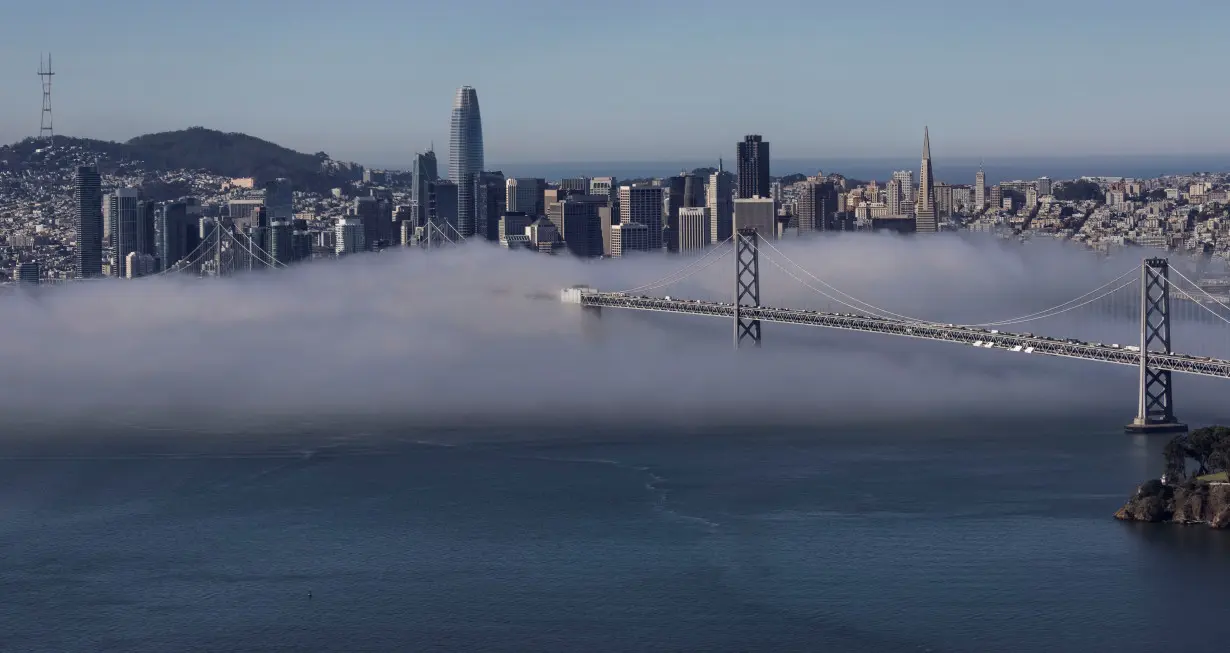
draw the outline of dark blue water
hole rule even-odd
[[[1230,155],[1144,155],[1061,157],[999,157],[982,160],[968,157],[946,158],[937,154],[933,166],[937,181],[955,184],[973,184],[980,164],[985,171],[988,185],[1013,180],[1030,180],[1045,176],[1057,180],[1072,179],[1084,176],[1108,176],[1146,178],[1168,175],[1230,170]],[[667,176],[700,167],[717,167],[717,160],[680,160],[676,161],[634,162],[512,163],[489,165],[511,176],[545,178],[551,180],[584,176],[616,176],[623,179]],[[886,181],[895,170],[913,170],[917,181],[918,156],[886,158],[773,158],[771,172],[775,177],[798,173],[812,175],[819,171],[842,174],[853,179]],[[734,166],[734,150],[726,159],[728,170]]]
[[[1138,481],[1157,472],[1159,442],[1125,437],[1113,424],[930,424],[831,431],[819,428],[609,432],[509,431],[357,434],[340,428],[317,434],[160,435],[156,438],[43,438],[40,443],[6,442],[0,474],[0,651],[523,650],[1156,651],[1202,649],[1230,637],[1225,588],[1230,585],[1230,536],[1205,529],[1130,525],[1110,519]]]

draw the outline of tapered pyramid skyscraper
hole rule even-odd
[[[919,177],[919,190],[915,208],[916,228],[918,232],[927,233],[933,233],[938,230],[937,219],[934,197],[934,182],[930,152],[929,133],[929,127],[924,127],[924,140]]]

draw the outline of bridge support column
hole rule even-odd
[[[735,261],[736,267],[734,313],[734,348],[739,349],[745,339],[751,341],[758,348],[761,344],[761,323],[759,319],[747,319],[741,310],[746,307],[758,307],[760,303],[760,287],[758,254],[759,244],[757,231],[753,228],[739,229],[735,235]]]
[[[1129,433],[1179,433],[1188,431],[1187,426],[1179,422],[1173,412],[1172,372],[1150,366],[1150,351],[1171,352],[1168,260],[1164,258],[1149,258],[1142,263],[1140,325],[1141,331],[1138,400],[1138,413],[1133,422],[1124,428]]]

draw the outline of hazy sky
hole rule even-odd
[[[114,139],[195,125],[246,132],[304,151],[326,150],[336,157],[369,162],[397,161],[432,142],[446,152],[451,97],[462,83],[478,88],[489,162],[691,160],[730,156],[743,133],[763,133],[773,144],[775,158],[917,156],[923,124],[930,124],[935,157],[1230,152],[1229,91],[1217,72],[1230,55],[1223,28],[1230,23],[1230,4],[1220,0],[1039,0],[1017,3],[959,0],[884,0],[872,4],[818,0],[618,0],[602,3],[571,0],[357,0],[342,3],[313,0],[214,0],[206,3],[147,0],[6,0],[0,4],[0,141],[9,142],[38,133],[40,97],[37,69],[40,51],[55,55],[54,114],[58,133]]]

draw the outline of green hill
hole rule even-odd
[[[193,127],[182,130],[142,135],[123,143],[56,135],[54,143],[56,150],[78,149],[104,160],[114,162],[142,162],[147,169],[156,170],[178,169],[203,170],[215,174],[233,177],[254,177],[259,182],[278,177],[290,177],[298,188],[322,191],[345,181],[346,170],[325,170],[321,164],[330,159],[324,152],[304,154],[246,134],[222,132],[201,127]],[[0,160],[17,167],[44,160],[37,153],[46,143],[30,138],[8,146],[0,147]]]
[[[279,177],[302,178],[321,172],[321,163],[329,158],[323,153],[314,155],[304,154],[246,134],[221,132],[200,127],[193,127],[185,130],[142,135],[127,141],[126,145],[134,159],[140,159],[161,168],[203,169],[214,173],[238,177],[255,177],[262,180]]]

